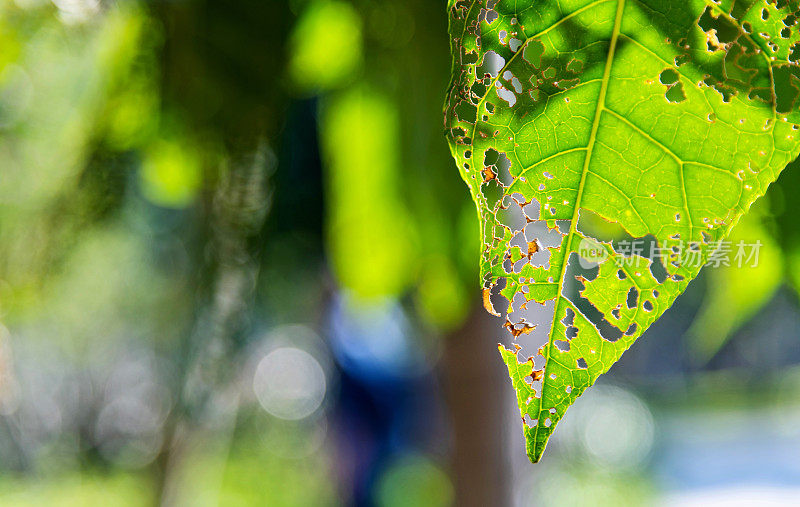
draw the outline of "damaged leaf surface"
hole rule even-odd
[[[510,345],[499,346],[518,397],[530,460],[539,461],[551,432],[568,408],[664,312],[693,279],[739,219],[800,150],[800,0],[743,1],[723,0],[448,0],[453,71],[445,108],[446,131],[453,156],[477,206],[482,236],[481,271],[486,309],[504,318]]]

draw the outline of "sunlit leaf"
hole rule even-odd
[[[800,67],[798,63],[797,0],[770,2],[627,0],[566,1],[450,0],[448,4],[454,66],[446,107],[446,127],[452,153],[478,207],[483,244],[481,271],[487,310],[505,317],[515,348],[500,347],[517,392],[530,459],[538,461],[555,426],[570,405],[673,303],[756,199],[800,151]]]

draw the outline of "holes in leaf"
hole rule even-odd
[[[622,270],[621,269],[617,271],[617,275],[618,279],[623,280],[627,278],[627,277],[626,273]]]
[[[523,212],[529,221],[536,220],[540,219],[540,204],[537,199],[532,199],[529,203],[522,205]]]
[[[520,322],[513,324],[507,320],[503,327],[507,329],[515,339],[522,335],[530,333],[537,327],[527,322]]]
[[[585,237],[592,238],[601,243],[606,243],[622,239],[632,239],[626,232],[624,228],[618,223],[609,221],[600,215],[584,208],[580,208],[579,213],[577,227],[578,231]]]
[[[677,71],[671,68],[665,68],[661,73],[659,77],[660,82],[665,85],[670,86],[668,85],[673,85],[679,81],[679,75]]]
[[[732,87],[726,85],[710,76],[706,76],[703,82],[703,84],[712,88],[720,94],[722,98],[723,102],[728,103],[731,101],[732,97],[736,95],[736,90]]]
[[[465,121],[473,124],[477,116],[477,107],[474,105],[466,101],[461,101],[456,107],[455,105],[454,111],[459,120]]]
[[[568,341],[564,340],[557,340],[553,343],[555,344],[557,349],[562,352],[568,352],[570,349],[570,344]]]
[[[562,79],[558,80],[553,83],[555,86],[561,90],[567,90],[576,86],[580,83],[580,79],[574,78],[576,79]],[[565,101],[569,103],[569,97],[565,97]]]
[[[487,181],[497,179],[502,186],[507,187],[513,183],[513,178],[510,173],[511,162],[505,153],[500,153],[494,149],[491,148],[485,151],[484,164],[485,168],[490,168],[494,176],[488,179],[484,178],[484,181]]]
[[[575,314],[571,308],[567,308],[565,313],[565,317],[560,322],[565,325],[566,331],[565,330],[566,339],[570,340],[577,336],[578,328],[573,325],[574,321]]]
[[[553,321],[555,317],[555,300],[548,300],[543,303],[539,303],[532,300],[526,301],[524,305],[517,305],[517,299],[515,296],[515,304],[512,312],[508,315],[508,319],[512,322],[523,323],[514,325],[514,329],[524,330],[524,333],[519,333],[519,343],[524,349],[522,352],[522,357],[527,357],[537,352],[541,346],[545,345],[549,340],[549,334],[553,326]],[[524,323],[535,323],[535,326]]]
[[[514,89],[518,94],[523,92],[523,88],[522,84],[518,78],[514,76],[511,79],[511,84]]]
[[[577,368],[582,369],[588,369],[588,365],[585,359],[581,357],[582,358],[578,358],[576,362],[577,366]]]
[[[509,228],[512,232],[517,233],[523,229],[527,222],[527,219],[518,201],[510,195],[505,195],[501,203],[500,209],[496,215],[498,221]]]
[[[495,310],[497,308],[501,308],[504,312],[508,305],[508,300],[501,293],[507,284],[507,279],[504,277],[498,279],[496,283],[488,286],[485,286],[483,290],[483,298],[484,306],[489,313],[496,316],[500,316],[500,313]],[[488,272],[487,275],[492,276]]]
[[[573,58],[568,63],[566,67],[566,71],[578,74],[583,70],[584,63],[580,60]]]
[[[654,308],[652,302],[648,300],[645,300],[643,304],[643,307],[644,311],[648,312],[652,312],[652,311]]]
[[[517,103],[517,98],[513,91],[505,87],[498,81],[495,86],[495,91],[499,98],[508,103],[508,107],[512,107]]]
[[[587,268],[581,265],[579,253],[574,252],[568,257],[566,273],[562,290],[562,295],[571,302],[594,327],[603,339],[610,342],[616,342],[622,335],[622,331],[608,321],[603,314],[586,298],[581,295],[585,287],[585,283],[597,278],[599,271],[598,267]]]
[[[577,336],[578,332],[578,328],[574,326],[570,326],[566,328],[566,330],[565,334],[567,339],[570,340]]]
[[[775,87],[775,93],[777,101],[777,112],[784,114],[794,111],[797,107],[796,103],[800,92],[800,68],[793,65],[781,65],[773,68]]]
[[[533,419],[527,412],[523,417],[523,421],[525,425],[529,428],[533,428],[538,424],[538,420],[537,419]]]
[[[680,103],[686,100],[686,96],[683,88],[683,84],[679,81],[674,85],[668,86],[665,95],[666,100],[671,103]]]
[[[639,294],[637,289],[635,287],[631,287],[628,292],[626,300],[626,304],[629,309],[637,308],[638,303],[638,298]]]
[[[487,90],[487,85],[482,81],[476,80],[470,89],[471,93],[476,97],[483,97]]]
[[[790,49],[790,53],[788,57],[789,62],[796,64],[800,63],[800,42],[799,42],[792,45]]]
[[[480,189],[486,201],[489,209],[495,210],[504,194],[504,189],[498,182],[495,174],[491,168],[484,168],[483,173],[483,182]],[[501,234],[497,236],[503,236]]]
[[[484,54],[483,61],[476,71],[476,77],[480,79],[488,75],[492,78],[498,77],[500,71],[505,65],[506,62],[504,58],[494,51],[489,51]]]
[[[511,255],[507,254],[503,261],[503,268],[504,272],[509,274],[513,272],[517,272],[514,268],[514,264],[511,259]]]
[[[480,11],[478,18],[478,21],[484,21],[490,25],[494,23],[499,17],[499,15],[496,10],[490,9],[485,8]]]
[[[661,258],[660,257],[652,258],[649,268],[651,274],[656,280],[659,284],[664,283],[668,276],[668,274]]]
[[[550,229],[545,221],[541,220],[531,220],[525,227],[524,232],[528,241],[535,241],[544,249],[560,247],[564,235],[558,229]]]
[[[636,322],[632,322],[626,331],[625,334],[626,336],[630,336],[634,335],[638,327]]]
[[[523,51],[523,58],[534,67],[538,69],[541,64],[541,59],[545,51],[545,46],[540,40],[536,39],[528,43]]]
[[[739,30],[734,23],[723,16],[714,17],[711,7],[707,7],[698,21],[698,25],[706,34],[709,39],[712,35],[718,44],[717,49],[721,49],[719,46],[731,43],[737,39],[739,35]]]

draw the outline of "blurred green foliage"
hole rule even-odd
[[[459,326],[475,303],[477,269],[473,260],[478,248],[475,213],[456,175],[447,170],[447,153],[441,140],[441,91],[446,86],[447,50],[444,19],[440,16],[413,16],[435,7],[423,1],[343,2],[312,0],[306,3],[293,34],[293,43],[290,69],[302,88],[321,90],[321,136],[327,174],[327,240],[333,269],[340,283],[365,301],[411,293],[421,316],[436,329],[447,330]],[[354,43],[345,37],[335,45],[325,43],[328,30],[338,33],[344,23],[351,23],[350,34],[363,33],[363,42]]]
[[[784,256],[763,222],[771,220],[762,209],[769,206],[765,201],[759,201],[733,230],[729,238],[731,249],[729,265],[721,265],[707,271],[708,293],[687,337],[691,347],[691,355],[697,364],[704,364],[718,352],[728,337],[769,302],[784,281]],[[761,241],[758,263],[746,262],[739,266],[734,260],[738,243],[750,244]]]
[[[350,3],[339,1],[313,1],[306,6],[290,37],[290,46],[292,50],[288,68],[293,84],[300,90],[311,92],[332,89],[354,79],[360,69],[363,57],[362,20],[355,8]]]
[[[436,335],[457,329],[478,305],[478,246],[476,212],[451,162],[442,134],[441,102],[450,64],[443,7],[428,0],[310,0],[283,2],[193,0],[185,2],[52,2],[0,0],[0,363],[0,415],[9,425],[0,439],[3,462],[0,505],[139,505],[156,503],[166,464],[165,441],[136,439],[118,449],[97,437],[100,415],[110,402],[127,403],[167,428],[197,418],[210,427],[184,470],[183,498],[206,494],[223,505],[324,505],[341,503],[329,446],[312,442],[308,435],[325,428],[284,427],[257,407],[257,414],[239,412],[224,430],[216,426],[219,406],[211,403],[204,410],[177,410],[199,335],[216,327],[206,316],[234,299],[216,289],[241,284],[252,289],[253,309],[226,341],[231,350],[203,366],[227,365],[238,374],[252,328],[286,322],[315,322],[326,307],[331,291],[323,262],[327,262],[339,286],[363,303],[398,298]],[[279,224],[252,225],[218,211],[227,204],[224,186],[244,174],[240,161],[263,147],[265,166],[278,166],[263,195],[272,195],[290,165],[284,154],[287,108],[312,96],[317,117],[325,184],[324,203],[299,201],[297,215],[317,206],[325,210],[325,259],[314,257],[318,241],[303,218],[281,216]],[[413,492],[414,505],[447,505],[454,494],[446,470],[426,456],[400,461],[380,483],[381,503],[395,506],[400,492]],[[787,269],[799,272],[795,201],[787,197],[763,214],[766,231],[774,236]],[[24,431],[28,448],[12,453],[6,431]],[[228,267],[261,263],[258,276],[234,277]],[[140,382],[115,399],[111,387],[133,377]],[[296,195],[305,196],[307,182],[289,180]],[[782,178],[779,185],[789,197],[797,182]],[[130,429],[138,419],[123,412],[121,427]],[[226,234],[247,229],[244,240],[231,241]],[[312,122],[292,130],[291,135],[317,128]],[[771,277],[760,288],[767,303]],[[217,401],[233,398],[220,386]],[[229,243],[247,244],[246,256]],[[37,416],[53,427],[40,431]],[[67,408],[56,403],[58,395],[70,401]],[[149,361],[153,369],[134,369]]]
[[[147,490],[146,477],[124,474],[111,475],[85,474],[78,476],[69,476],[46,482],[32,480],[18,481],[6,481],[0,484],[0,501],[5,505],[11,505],[19,507],[33,507],[45,505],[56,507],[81,507],[89,505],[102,505],[110,507],[135,507],[149,504],[154,501],[141,493]]]
[[[453,505],[454,495],[451,484],[446,474],[428,459],[418,456],[407,456],[392,465],[383,475],[377,487],[376,504],[385,507],[405,507],[425,505],[431,507],[442,507]]]
[[[362,87],[353,87],[343,92],[325,105],[321,127],[322,143],[326,154],[328,174],[328,242],[335,270],[342,284],[364,298],[401,295],[410,282],[417,243],[411,218],[403,203],[399,185],[401,176],[397,139],[399,132],[398,113],[394,103],[378,92]]]

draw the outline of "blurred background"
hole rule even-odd
[[[481,306],[478,273],[478,234],[475,210],[445,146],[441,109],[450,69],[445,7],[429,0],[181,0],[144,2],[95,0],[0,0],[0,504],[9,506],[148,505],[230,506],[671,505],[790,504],[800,499],[800,232],[798,228],[800,167],[788,170],[735,231],[734,240],[762,241],[758,267],[707,269],[655,326],[568,412],[539,466],[526,461],[518,409],[495,344],[507,339]]]

